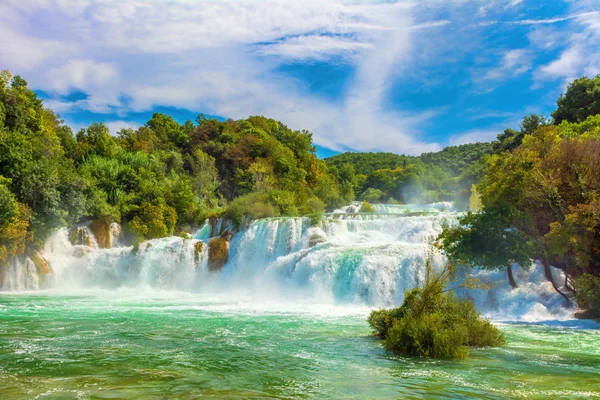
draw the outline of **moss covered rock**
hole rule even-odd
[[[209,256],[208,264],[210,271],[220,271],[227,262],[229,257],[229,242],[233,237],[235,233],[231,230],[227,230],[221,234],[219,238],[212,239],[208,243],[208,258]]]
[[[208,254],[209,258],[208,263],[209,269],[212,271],[221,271],[222,267],[227,263],[229,255],[229,241],[225,238],[220,237],[210,240],[208,244]]]
[[[198,262],[200,258],[200,256],[204,248],[204,242],[200,241],[194,243],[194,254],[195,262]]]
[[[594,310],[586,309],[582,309],[584,310],[578,310],[578,311],[574,313],[574,317],[578,319],[599,319],[600,317],[600,313],[599,313]]]
[[[376,211],[371,204],[364,200],[358,212],[361,213],[375,213]]]

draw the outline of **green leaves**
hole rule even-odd
[[[479,314],[472,301],[459,299],[451,292],[445,290],[453,277],[452,271],[447,268],[436,273],[428,263],[426,279],[422,286],[405,292],[404,301],[400,307],[387,310],[373,311],[367,320],[377,335],[383,338],[385,348],[399,354],[448,359],[459,359],[468,357],[470,347],[493,347],[502,345],[505,341],[502,332]]]
[[[600,74],[593,78],[584,77],[577,79],[569,84],[568,88],[566,93],[561,95],[557,102],[558,108],[552,114],[555,123],[559,124],[564,121],[575,123],[579,123],[584,121],[591,116],[600,114]]]

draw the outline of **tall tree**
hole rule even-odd
[[[555,123],[558,124],[564,121],[576,123],[585,121],[590,116],[600,114],[600,74],[593,78],[585,77],[577,79],[569,84],[566,94],[561,94],[557,102],[558,108],[552,114]]]

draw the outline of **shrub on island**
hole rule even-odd
[[[435,274],[428,265],[427,276],[424,285],[406,292],[403,304],[396,308],[373,311],[367,320],[376,334],[382,338],[385,348],[397,354],[446,359],[461,359],[467,357],[471,348],[496,347],[505,343],[504,334],[488,320],[482,317],[470,300],[460,299],[451,291],[446,288],[449,282],[447,270]]]
[[[376,211],[371,204],[364,200],[359,210],[359,213],[375,213]]]

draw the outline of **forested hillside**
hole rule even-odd
[[[5,264],[11,257],[41,247],[54,229],[90,221],[119,222],[132,243],[191,231],[209,217],[225,215],[238,225],[246,218],[307,215],[318,221],[324,210],[332,210],[357,199],[373,202],[416,202],[453,201],[458,206],[481,212],[467,214],[458,227],[447,229],[439,241],[451,260],[467,265],[506,269],[512,284],[518,285],[511,273],[511,262],[526,265],[531,258],[540,260],[556,290],[571,292],[583,306],[600,316],[600,96],[600,77],[575,80],[559,101],[552,118],[534,114],[524,117],[519,129],[505,129],[494,142],[457,146],[415,157],[384,153],[346,153],[318,161],[310,132],[291,130],[280,122],[260,116],[239,120],[218,121],[201,116],[181,124],[169,116],[157,113],[139,129],[123,129],[114,136],[102,123],[95,123],[75,133],[28,88],[26,81],[5,71],[0,75],[0,264]],[[567,282],[554,282],[548,270],[551,264],[565,270]]]
[[[245,120],[220,122],[200,116],[195,122],[178,123],[168,115],[156,114],[143,126],[136,130],[123,129],[114,137],[104,124],[94,123],[74,134],[53,111],[47,109],[23,79],[4,71],[0,78],[0,264],[30,248],[40,247],[55,228],[92,220],[120,222],[134,242],[189,231],[190,227],[202,223],[208,216],[225,212],[238,224],[245,215],[260,217],[283,215],[319,214],[326,208],[334,209],[352,200],[352,195],[340,193],[336,177],[329,173],[324,162],[316,158],[311,133],[304,131],[294,131],[277,121],[261,117],[251,117]]]
[[[506,270],[511,285],[515,287],[519,285],[512,273],[512,263],[527,267],[532,260],[538,260],[544,268],[546,277],[568,302],[573,296],[581,308],[587,309],[585,316],[600,317],[600,75],[592,79],[583,77],[570,84],[566,93],[559,98],[557,110],[552,113],[553,120],[540,116],[529,116],[525,118],[520,131],[506,130],[494,144],[495,154],[484,158],[485,163],[484,174],[477,186],[477,201],[482,212],[466,214],[459,226],[447,228],[441,237],[441,244],[451,260],[467,266]],[[556,282],[549,266],[557,267],[563,270],[565,282]]]
[[[350,183],[359,199],[371,202],[429,203],[439,201],[454,201],[465,206],[471,193],[471,185],[476,182],[481,175],[481,167],[477,165],[482,156],[493,153],[493,145],[489,143],[476,143],[448,147],[439,152],[427,153],[414,157],[389,153],[353,153],[349,152],[330,157],[325,160],[330,169],[338,178],[340,185],[344,186]]]

